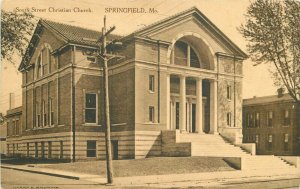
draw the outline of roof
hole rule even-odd
[[[244,58],[248,58],[248,55],[229,39],[223,32],[206,17],[197,7],[191,7],[191,8],[178,13],[166,18],[153,23],[143,28],[139,29],[135,31],[131,34],[128,36],[135,35],[141,35],[156,28],[159,28],[159,26],[166,22],[172,21],[178,17],[184,17],[189,15],[193,15],[203,23],[205,27],[206,27],[215,35],[222,40],[225,44],[229,46],[232,51],[239,56],[243,57]]]
[[[41,28],[44,27],[48,29],[52,32],[56,33],[58,37],[62,39],[67,44],[74,43],[72,44],[85,45],[94,47],[98,46],[97,42],[101,36],[102,32],[77,26],[61,23],[56,22],[44,19],[40,19],[37,25],[33,35],[27,48],[24,56],[19,67],[19,70],[21,70],[28,64],[26,64],[30,59],[34,52],[34,48],[37,44],[39,40],[39,33],[41,32]],[[123,37],[122,36],[111,34],[110,33],[107,37],[108,41],[116,39]]]
[[[13,116],[22,114],[22,106],[17,107],[12,109],[7,110],[7,113],[5,117],[8,118]]]
[[[97,40],[101,37],[102,33],[94,30],[72,25],[61,23],[56,22],[44,19],[40,19],[35,30],[24,56],[19,67],[19,70],[22,71],[27,64],[31,58],[34,52],[34,48],[38,42],[38,37],[42,27],[44,27],[55,33],[67,44],[73,43],[74,44],[85,45],[94,47],[98,47]],[[129,38],[133,36],[142,36],[142,35],[160,27],[163,23],[167,22],[172,21],[178,17],[193,16],[198,19],[217,37],[232,50],[232,52],[241,57],[246,58],[249,56],[245,53],[236,45],[219,29],[202,13],[195,6],[189,9],[176,14],[149,25],[141,29],[137,30],[123,38]],[[123,36],[111,34],[107,37],[109,41],[120,38]]]
[[[247,99],[245,99],[243,100],[243,104],[244,106],[251,105],[257,105],[269,103],[281,102],[294,101],[292,97],[288,94],[284,94],[283,96],[279,97],[278,96],[278,95],[267,96],[261,97],[255,97]]]
[[[81,27],[56,22],[43,19],[40,19],[40,24],[48,28],[53,31],[57,32],[63,39],[70,43],[82,44],[87,45],[96,46],[100,44],[97,44],[98,39],[102,36],[102,32]],[[123,37],[122,36],[110,34],[109,36],[108,34],[108,40],[113,40],[119,38]]]

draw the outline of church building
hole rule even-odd
[[[210,140],[218,144],[220,136],[235,145],[242,144],[242,90],[243,60],[247,58],[246,54],[239,48],[201,12],[194,7],[154,23],[125,36],[109,35],[107,41],[118,40],[123,43],[122,48],[112,52],[125,57],[121,59],[116,59],[109,62],[109,85],[112,153],[114,159],[142,158],[154,156],[190,156],[198,153],[194,149],[192,140]],[[101,36],[101,32],[79,27],[41,19],[38,23],[26,52],[19,67],[23,77],[23,96],[20,121],[17,135],[9,135],[6,141],[10,153],[13,146],[18,146],[14,153],[26,157],[82,160],[93,159],[105,159],[103,74],[101,64],[95,55],[98,49],[97,39]],[[221,148],[216,153],[223,153]]]

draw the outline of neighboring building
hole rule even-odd
[[[24,153],[24,146],[25,144],[23,143],[22,136],[23,129],[22,128],[22,107],[19,107],[15,108],[8,110],[6,116],[7,132],[5,132],[7,135],[7,141],[14,141],[13,143],[7,142],[6,150],[8,155],[13,156]]]
[[[174,147],[175,151],[168,154],[161,131],[167,130],[174,134],[177,129],[184,133],[201,133],[200,137],[206,135],[220,134],[236,144],[241,143],[242,135],[242,62],[247,56],[227,37],[196,8],[192,8],[141,29],[127,36],[110,35],[108,40],[120,39],[125,46],[116,52],[126,58],[109,62],[109,84],[112,142],[113,155],[115,159],[138,158],[166,155],[184,155],[187,150],[189,155],[192,148],[186,148],[185,143]],[[23,96],[21,137],[8,137],[9,148],[18,143],[24,155],[31,157],[74,159],[105,159],[104,125],[102,79],[102,69],[97,62],[95,55],[98,46],[95,42],[101,36],[100,32],[40,19],[26,53],[19,68],[23,75]]]
[[[2,114],[1,112],[0,114],[0,154],[2,155],[6,155],[7,153],[6,145],[7,131],[7,123]]]
[[[248,143],[256,143],[256,150],[257,154],[289,155],[300,155],[300,108],[294,101],[289,94],[280,94],[278,95],[269,96],[261,97],[256,97],[249,99],[245,99],[243,102],[243,142]]]

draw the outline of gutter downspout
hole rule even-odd
[[[236,58],[234,55],[234,90],[233,88],[234,92],[234,127],[236,127]]]
[[[75,162],[75,144],[75,111],[75,86],[74,81],[75,76],[74,72],[75,56],[76,46],[73,46],[72,51],[72,58],[71,75],[71,89],[72,105],[72,109],[71,116],[72,118],[71,122],[72,138],[72,162]]]

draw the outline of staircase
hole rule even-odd
[[[294,166],[284,161],[278,157],[271,155],[257,155],[253,156],[243,157],[242,162],[242,169],[247,170],[263,170],[268,171],[272,170],[274,171],[291,170],[296,170],[298,169]]]
[[[202,134],[197,134],[190,133],[186,134],[180,134],[176,140],[177,143],[182,142],[191,142],[191,156],[202,156],[223,157],[241,157],[247,156],[251,155],[244,151],[239,147],[233,145],[227,141],[223,139],[220,135]]]
[[[190,149],[190,156],[223,157],[234,157],[241,158],[241,166],[243,170],[267,170],[280,171],[284,170],[289,171],[294,171],[298,169],[296,167],[284,161],[278,157],[271,155],[252,155],[239,147],[232,144],[225,139],[221,135],[203,134],[186,133],[186,134],[181,133],[176,135],[175,142],[177,144],[185,144],[189,143],[191,148]],[[187,150],[186,148],[182,150]]]

